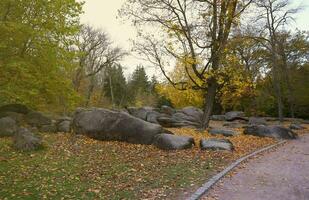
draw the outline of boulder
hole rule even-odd
[[[159,121],[158,123],[157,119],[161,114],[159,112],[155,111],[151,111],[147,113],[146,117],[146,121],[152,123],[159,124]]]
[[[296,123],[292,123],[289,127],[290,129],[295,130],[302,130],[306,128],[304,127],[300,124]]]
[[[171,115],[163,114],[162,114],[156,118],[160,125],[162,125],[164,127],[189,127],[200,128],[201,126],[202,119],[203,113],[200,109],[193,107],[187,107],[177,111]]]
[[[257,117],[250,117],[249,120],[249,125],[267,125],[266,119],[265,118]]]
[[[143,107],[139,108],[133,107],[129,107],[128,109],[127,107],[127,112],[128,110],[129,114],[137,118],[141,119],[145,121],[147,120],[147,114],[150,112],[154,111],[154,108],[150,107]]]
[[[250,125],[252,126],[247,126],[244,131],[244,134],[257,136],[262,137],[270,137],[278,139],[296,139],[297,137],[297,136],[294,132],[289,129],[282,126],[276,125],[269,126],[261,125]]]
[[[13,136],[16,131],[17,131],[17,126],[16,121],[9,117],[4,117],[0,119],[0,137],[9,136]]]
[[[1,113],[0,114],[0,118],[7,117],[9,117],[16,121],[16,123],[21,124],[24,120],[24,114],[13,112],[3,112]]]
[[[227,121],[231,121],[239,119],[241,120],[245,120],[244,116],[245,118],[245,116],[244,112],[238,111],[230,111],[232,112],[228,112],[225,114],[225,118]]]
[[[42,139],[36,136],[27,129],[25,128],[21,128],[14,134],[13,141],[13,145],[15,149],[23,151],[29,151],[36,150],[42,146]]]
[[[233,136],[237,135],[237,132],[233,131],[234,130],[219,129],[210,129],[208,132],[213,135],[219,135],[217,134],[222,135],[229,137],[229,136]]]
[[[225,139],[218,139],[212,138],[214,139],[201,139],[200,142],[200,146],[201,150],[226,150],[230,151],[234,150],[234,146],[233,145],[229,140]]]
[[[161,113],[168,115],[173,115],[176,111],[176,110],[168,106],[164,105],[162,107],[161,105],[160,112]]]
[[[31,112],[26,115],[25,114],[25,119],[28,124],[32,126],[40,127],[44,125],[49,125],[53,122],[52,121],[50,118],[39,112]]]
[[[218,121],[225,121],[226,119],[225,120],[225,115],[212,115],[211,118],[211,120]]]
[[[94,108],[90,109],[80,109],[75,112],[73,119],[72,125],[73,131],[77,134],[83,134],[95,139],[100,140],[112,140],[123,141],[131,143],[140,144],[152,144],[155,136],[162,133],[163,129],[160,125],[154,124],[147,122],[123,112],[107,110],[107,109]]]
[[[153,145],[159,148],[159,149],[168,150],[178,150],[192,148],[190,147],[194,146],[194,139],[190,137],[180,136],[168,134],[160,134],[155,137],[155,139]]]
[[[7,112],[12,112],[24,114],[28,114],[30,111],[30,109],[24,105],[20,104],[10,104],[2,106],[0,108],[0,113]]]
[[[61,122],[57,124],[57,132],[62,132],[66,133],[70,132],[71,128],[71,121],[61,121]]]
[[[202,121],[203,113],[203,111],[202,110],[195,107],[189,106],[191,107],[186,107],[181,110],[180,111],[180,112],[185,114],[185,115],[189,117],[190,118],[186,118],[191,120],[188,121],[200,122]]]

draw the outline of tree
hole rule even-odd
[[[105,71],[106,75],[104,76],[108,77],[105,79],[104,86],[104,95],[110,99],[111,99],[112,105],[114,106],[121,107],[126,104],[127,96],[127,85],[126,80],[123,73],[122,66],[118,64],[113,64],[115,65],[108,66]]]
[[[278,116],[281,122],[283,121],[283,101],[282,80],[280,74],[284,74],[286,76],[284,78],[288,84],[289,92],[288,96],[292,115],[294,115],[293,106],[293,97],[292,90],[290,82],[290,77],[288,76],[287,63],[285,52],[282,39],[285,40],[284,37],[280,37],[280,32],[287,23],[291,17],[291,15],[297,12],[297,9],[289,9],[289,0],[260,0],[256,2],[257,7],[261,9],[261,13],[258,17],[263,21],[264,25],[262,30],[260,30],[260,34],[256,39],[262,43],[269,52],[269,60],[271,68],[272,78],[277,101],[278,111]]]
[[[136,45],[138,52],[154,65],[159,67],[163,74],[173,87],[183,90],[187,89],[188,83],[181,82],[179,83],[173,81],[168,75],[166,69],[170,64],[171,60],[181,61],[186,72],[186,75],[194,85],[191,89],[195,89],[202,90],[204,94],[204,102],[203,129],[208,127],[219,83],[218,78],[220,75],[221,64],[224,59],[223,52],[226,46],[233,25],[237,23],[240,15],[251,2],[251,0],[247,1],[229,0],[163,0],[158,1],[154,0],[128,0],[120,12],[124,16],[128,16],[136,26],[140,27],[144,25],[155,27],[159,34],[145,34],[146,27],[140,31],[141,40]]]
[[[0,7],[0,83],[1,103],[9,103],[16,102],[23,103],[31,107],[49,110],[65,111],[73,107],[77,100],[77,95],[72,89],[71,81],[67,78],[71,75],[70,73],[75,66],[75,51],[69,50],[69,46],[75,43],[73,36],[79,31],[79,16],[82,12],[82,4],[74,0],[55,0],[51,1],[39,0],[25,0],[21,1],[1,0]]]
[[[96,29],[88,25],[83,25],[79,33],[76,38],[79,42],[77,46],[79,53],[79,66],[76,70],[75,75],[73,79],[74,86],[76,91],[80,91],[80,85],[83,79],[88,79],[88,87],[86,90],[86,96],[85,105],[88,106],[97,80],[96,75],[107,67],[112,65],[117,62],[121,60],[125,54],[120,48],[113,46],[112,42],[108,36],[107,33],[99,29]],[[104,77],[104,72],[99,75]]]

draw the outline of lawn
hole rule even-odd
[[[153,146],[131,144],[115,142],[96,141],[83,136],[76,136],[69,134],[57,133],[59,134],[42,134],[46,147],[36,152],[16,152],[11,148],[11,138],[0,138],[0,199],[177,199],[187,192],[191,192],[198,187],[211,176],[222,170],[227,165],[236,159],[259,148],[275,143],[273,139],[239,135],[230,138],[236,149],[233,153],[220,151],[200,151],[197,146],[192,149],[179,151],[162,151]],[[199,139],[211,137],[207,132],[198,132],[192,129],[169,129],[176,134],[193,136],[198,143]]]

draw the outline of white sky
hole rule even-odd
[[[87,23],[97,28],[100,28],[108,33],[117,46],[121,47],[130,52],[131,47],[131,43],[129,40],[134,38],[135,34],[135,29],[130,24],[130,22],[126,22],[124,23],[121,19],[117,19],[118,9],[120,9],[125,0],[85,0],[84,13],[81,18],[82,23]],[[309,30],[309,0],[292,0],[293,4],[305,6],[303,10],[298,14],[297,13],[296,24],[291,29]],[[127,56],[122,63],[125,67],[126,76],[133,71],[138,64],[144,63],[144,61],[134,57],[135,56]],[[159,75],[159,70],[157,74],[156,69],[146,67],[147,71],[149,75],[154,74]]]

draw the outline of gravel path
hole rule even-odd
[[[309,200],[309,135],[302,135],[299,139],[291,141],[275,150],[258,157],[250,160],[236,169],[232,176],[225,178],[221,181],[210,191],[208,195],[202,198],[206,200],[218,199],[219,200]]]

